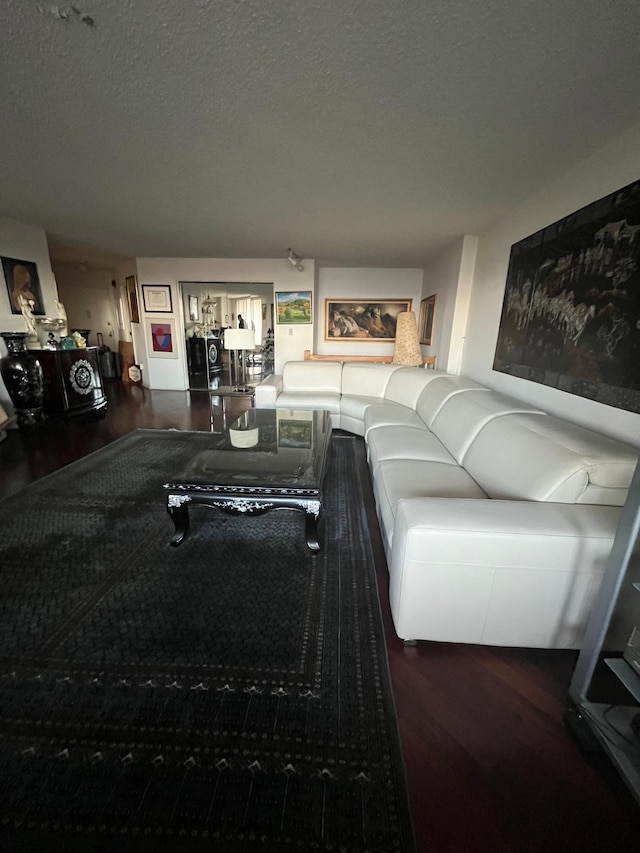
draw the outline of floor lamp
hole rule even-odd
[[[246,351],[253,350],[255,346],[255,336],[253,330],[249,329],[226,329],[224,335],[224,348],[234,352],[234,369],[232,375],[232,383],[236,391],[248,391],[246,376]]]
[[[397,315],[397,321],[396,334],[393,357],[393,363],[406,366],[417,366],[422,365],[423,361],[420,345],[416,321],[416,314],[412,311],[402,312]]]

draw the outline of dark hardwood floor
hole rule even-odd
[[[586,760],[562,722],[576,652],[527,650],[431,643],[407,647],[394,635],[388,606],[386,569],[371,490],[367,490],[366,503],[376,553],[383,618],[419,853],[555,853],[561,851],[640,853],[640,809],[606,759]],[[12,430],[0,447],[0,497],[10,496],[25,485],[139,427],[210,430],[209,398],[206,391],[176,392],[147,390],[118,381],[107,384],[108,406],[105,417],[79,420],[50,420],[44,428],[29,433]],[[243,400],[229,402],[228,419],[240,413],[249,403]]]

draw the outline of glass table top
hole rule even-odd
[[[279,409],[251,409],[245,412],[220,435],[211,434],[211,448],[198,452],[188,464],[165,484],[166,489],[192,487],[196,488],[247,487],[265,489],[299,489],[315,492],[320,489],[331,430],[331,415],[325,411]]]

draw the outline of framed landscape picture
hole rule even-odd
[[[412,299],[399,300],[385,299],[368,301],[359,299],[326,299],[325,304],[325,316],[324,339],[328,341],[338,340],[347,341],[394,342],[396,334],[397,314],[411,310]]]
[[[278,444],[280,447],[303,448],[310,448],[312,445],[312,420],[278,420]]]
[[[434,294],[421,300],[419,320],[419,338],[421,344],[432,345],[433,329],[436,296]]]
[[[312,296],[311,291],[303,291],[301,292],[276,292],[276,316],[278,324],[308,324],[312,322],[311,302]]]

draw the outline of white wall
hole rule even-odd
[[[325,300],[360,299],[365,303],[386,300],[412,299],[412,309],[418,318],[422,293],[423,271],[415,269],[337,268],[319,268],[317,298],[313,306],[316,327],[315,347],[308,347],[318,354],[329,355],[333,354],[372,355],[382,356],[393,354],[393,343],[363,342],[359,340],[340,339],[324,341],[325,323]]]
[[[424,270],[423,298],[436,294],[432,344],[428,347],[423,347],[423,354],[437,356],[437,368],[452,373],[461,373],[462,356],[468,322],[471,293],[478,241],[476,237],[466,236],[456,241],[436,257]]]
[[[451,322],[448,356],[446,364],[442,364],[441,368],[458,375],[461,371],[467,327],[469,322],[472,289],[479,241],[477,237],[465,236],[462,243],[462,251],[458,276],[457,297]]]
[[[0,218],[0,256],[33,262],[37,265],[37,270],[42,294],[45,316],[58,316],[55,302],[58,297],[56,283],[51,266],[46,236],[44,230],[6,218]],[[25,331],[26,329],[22,314],[12,314],[11,306],[4,276],[2,276],[2,284],[0,288],[0,331]],[[0,378],[0,401],[9,414],[13,414],[13,408],[4,384]],[[4,343],[0,341],[0,355],[6,355]]]
[[[304,259],[304,272],[299,272],[285,259],[224,259],[136,258],[136,265],[139,290],[145,284],[167,284],[171,286],[173,310],[172,315],[155,315],[144,312],[143,300],[139,300],[145,352],[143,371],[144,384],[154,389],[184,390],[188,388],[188,377],[183,332],[185,324],[184,310],[179,291],[179,282],[272,282],[274,291],[315,291],[315,261]],[[305,349],[312,349],[314,325],[275,325],[275,371],[280,371],[285,361],[301,358]],[[177,350],[178,359],[153,356],[148,350],[148,330],[151,319],[172,319],[180,345]],[[137,360],[142,362],[142,356],[136,353]]]
[[[636,124],[627,132],[586,160],[580,163],[558,180],[516,209],[489,231],[480,236],[470,308],[470,314],[461,372],[489,386],[539,406],[549,412],[634,444],[640,446],[640,415],[598,403],[539,384],[503,374],[492,369],[511,246],[542,228],[640,178],[640,124]]]

